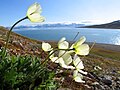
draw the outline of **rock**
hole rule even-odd
[[[108,75],[104,75],[104,78],[110,80],[112,80],[112,77]]]
[[[117,77],[117,80],[120,81],[120,77]]]
[[[109,86],[112,85],[112,80],[107,79],[103,79],[102,82],[107,85]]]
[[[116,84],[120,85],[120,81],[116,81],[118,82]]]
[[[103,90],[115,90],[113,89],[107,85],[104,85],[104,87],[105,89]]]
[[[91,89],[92,88],[88,85],[84,85],[87,89]]]
[[[21,47],[19,48],[24,49],[24,46],[22,45],[23,44],[17,41],[13,41],[12,44],[17,47]]]
[[[104,83],[104,84],[109,86],[112,85],[112,77],[108,75],[105,75],[101,77],[101,82]]]
[[[118,86],[116,86],[114,90],[120,90],[120,87]]]
[[[100,80],[98,76],[92,72],[91,72],[87,74],[88,76],[88,77],[98,80]]]
[[[104,86],[101,85],[97,82],[93,82],[95,83],[92,83],[94,90],[105,90]]]
[[[99,85],[99,83],[98,82],[94,82],[94,83],[91,84],[93,85]]]

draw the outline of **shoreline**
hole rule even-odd
[[[104,28],[92,27],[75,27],[78,28],[84,28],[95,29],[110,29],[115,30],[113,29],[120,30],[120,28]]]
[[[107,50],[118,52],[120,52],[120,45],[109,44],[99,43],[95,43],[94,47],[93,45],[93,48],[101,48]],[[43,41],[53,43],[57,43],[59,41],[49,40],[44,40]],[[94,45],[94,43],[95,42],[84,42],[90,46],[92,46],[93,43]],[[67,42],[73,43],[75,41],[69,41]],[[41,39],[40,43],[42,41],[42,40]]]
[[[97,48],[104,48],[102,49],[113,51],[120,52],[120,45],[107,44],[99,43],[95,43],[94,47],[92,48],[96,47]],[[90,45],[94,44],[91,42],[90,42],[86,42]]]

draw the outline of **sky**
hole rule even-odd
[[[36,2],[40,4],[42,8],[42,13],[40,14],[46,18],[46,19],[44,23],[59,23],[57,22],[66,23],[76,23],[93,24],[97,24],[106,23],[118,20],[120,20],[120,0],[0,0],[0,26],[9,26],[13,25],[16,21],[26,16],[26,13],[29,6]],[[20,25],[23,25],[32,24],[29,20],[25,20],[18,24]]]

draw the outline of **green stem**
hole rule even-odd
[[[7,34],[7,37],[5,47],[4,53],[5,53],[7,48],[10,36],[11,32],[16,25],[20,22],[26,19],[28,19],[27,15],[26,17],[23,18],[19,20],[15,23],[13,25],[10,29]]]
[[[59,49],[55,49],[50,55],[48,55],[42,63],[41,65],[43,66],[46,65],[47,61],[48,61],[50,56],[58,50]]]
[[[57,50],[62,50],[67,51],[76,50],[74,48],[72,49],[59,49]]]

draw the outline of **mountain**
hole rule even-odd
[[[106,23],[106,24],[100,24],[100,25],[90,25],[90,26],[84,26],[82,28],[106,28],[106,29],[120,29],[120,20],[114,21],[110,23]],[[81,28],[81,27],[80,28]]]
[[[51,28],[60,27],[80,27],[85,25],[83,24],[79,24],[73,23],[69,24],[63,23],[57,23],[53,24],[41,24],[31,25],[27,26],[29,25],[23,25],[15,27],[15,29],[28,28],[48,28],[53,27]]]

